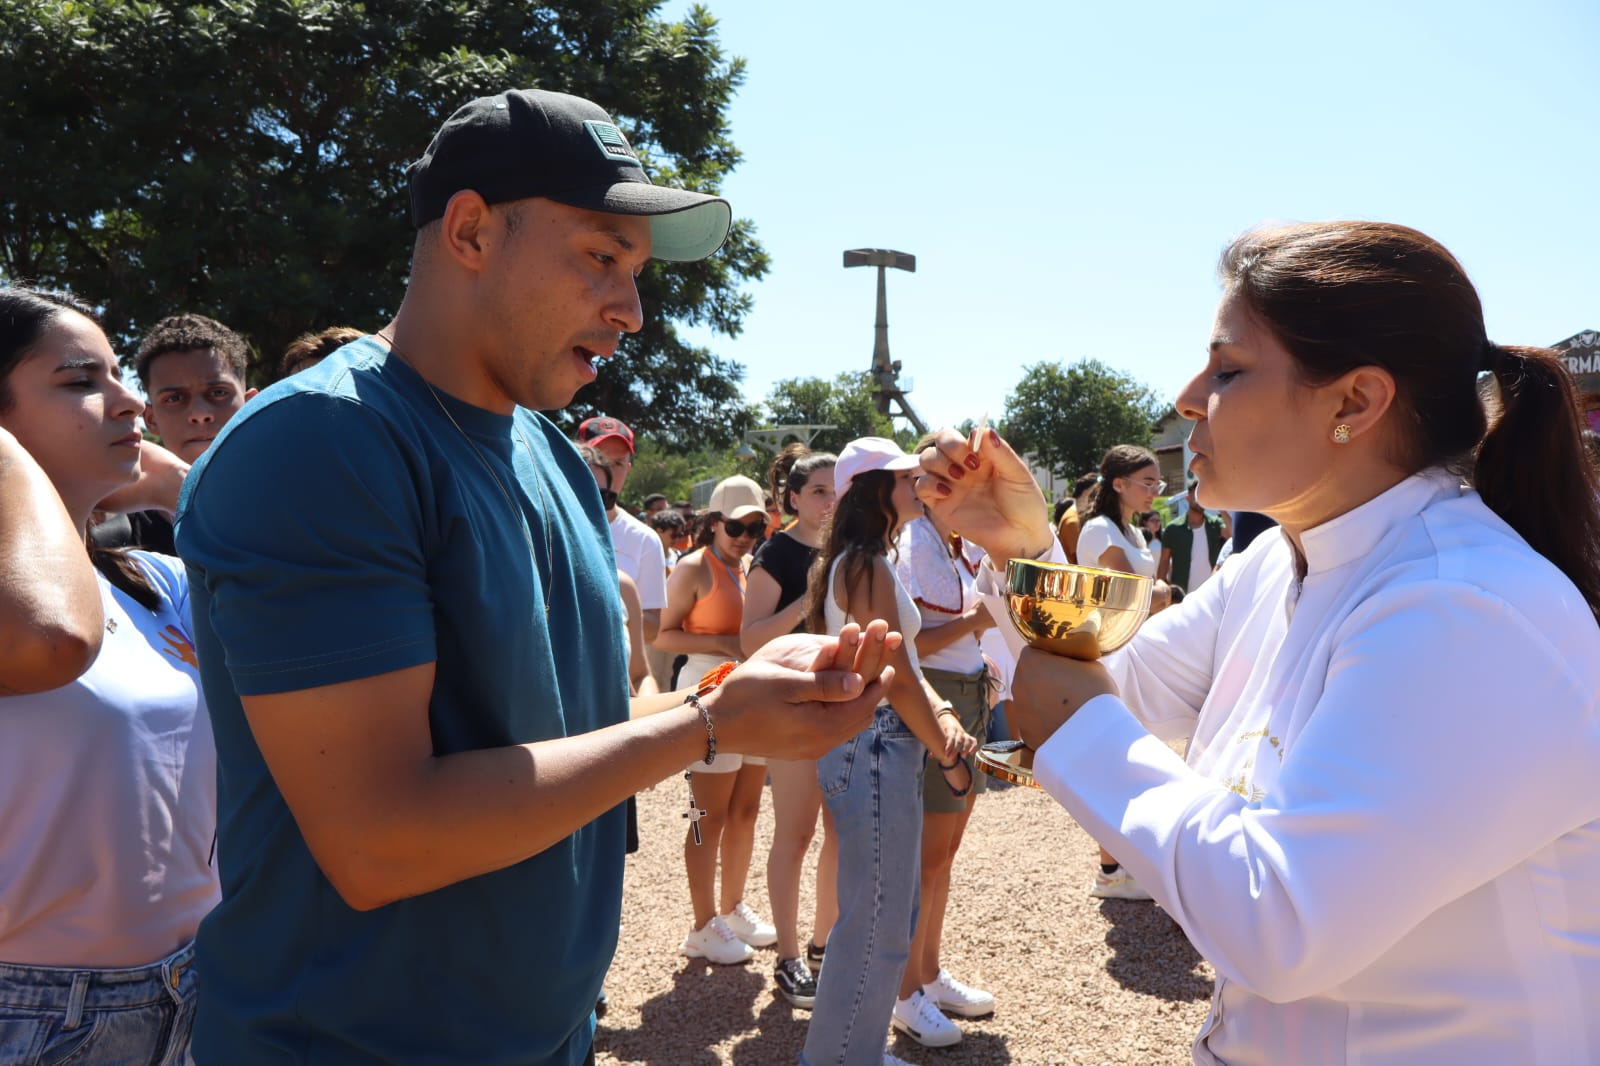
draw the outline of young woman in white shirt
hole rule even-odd
[[[1165,489],[1155,455],[1144,448],[1132,445],[1115,445],[1106,452],[1100,465],[1100,486],[1091,509],[1091,516],[1082,525],[1077,548],[1079,564],[1130,573],[1154,578],[1158,557],[1135,522],[1139,514],[1152,508],[1153,502]],[[1100,849],[1100,866],[1091,883],[1090,894],[1095,897],[1146,901],[1152,898],[1103,845]],[[1164,582],[1160,598],[1166,599]]]
[[[1593,787],[1600,758],[1600,523],[1595,470],[1582,454],[1574,386],[1553,352],[1491,342],[1475,290],[1456,259],[1423,233],[1378,222],[1328,222],[1268,229],[1243,235],[1222,256],[1223,293],[1204,368],[1179,394],[1177,410],[1197,422],[1190,442],[1203,506],[1264,512],[1281,524],[1102,664],[1024,652],[1015,677],[1013,716],[1036,753],[1036,777],[1087,829],[1107,839],[1218,972],[1212,1011],[1193,1048],[1198,1064],[1561,1064],[1600,1061],[1600,792]],[[1053,555],[1041,500],[1011,450],[991,440],[966,478],[924,477],[920,491],[996,557]],[[954,433],[923,460],[929,475],[946,474],[969,450]],[[1190,737],[1186,760],[1162,740]]]
[[[1165,489],[1155,456],[1146,449],[1132,445],[1116,445],[1105,453],[1100,466],[1100,486],[1089,516],[1081,525],[1077,554],[1081,564],[1154,577],[1156,566],[1155,558],[1136,519],[1142,513],[1151,509],[1154,500]]]
[[[940,526],[938,518],[925,513],[903,526],[896,540],[895,573],[912,597],[920,616],[915,644],[922,675],[943,700],[953,704],[962,728],[977,738],[985,738],[991,713],[992,677],[981,646],[982,634],[994,625],[988,609],[978,598],[973,584],[981,561],[956,532]],[[908,962],[895,1007],[893,1025],[925,1046],[942,1047],[959,1043],[964,1034],[945,1014],[975,1019],[994,1013],[994,994],[956,979],[940,962],[953,864],[978,797],[988,781],[968,759],[973,784],[960,795],[945,786],[939,764],[930,760],[924,771],[919,915]]]
[[[0,812],[0,1062],[179,1063],[186,1056],[196,997],[192,941],[199,922],[219,898],[216,871],[209,861],[216,824],[214,748],[189,631],[186,573],[175,557],[87,548],[85,535],[92,510],[173,509],[185,464],[141,438],[137,422],[145,404],[122,380],[115,354],[89,308],[68,296],[16,288],[0,290]]]

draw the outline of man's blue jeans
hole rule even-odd
[[[891,1015],[908,958],[919,903],[922,776],[926,750],[890,706],[878,707],[872,726],[819,759],[817,775],[839,839],[838,918],[830,933],[816,1000],[800,1062],[806,1066],[881,1066]]]
[[[59,1062],[79,1066],[178,1066],[186,1061],[196,1001],[196,981],[192,945],[151,966],[129,969],[86,969],[31,967],[0,964],[0,1062],[8,1066],[53,1066]]]

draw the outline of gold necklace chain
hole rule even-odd
[[[538,556],[526,516],[477,444],[458,422],[443,401],[435,387],[418,370],[418,374],[441,411],[473,452],[519,521],[531,559],[537,571]],[[548,522],[549,510],[538,468],[538,463],[529,443],[515,423],[513,414],[512,431],[521,442],[533,468],[541,513]],[[545,551],[544,612],[549,615],[554,580],[553,547],[547,529],[543,537]],[[416,369],[397,349],[390,339],[379,334],[380,338],[388,343],[390,353]]]

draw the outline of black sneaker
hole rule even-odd
[[[822,965],[827,945],[818,946],[812,941],[808,940],[806,951],[806,963],[812,973],[818,973]]]
[[[780,994],[793,1006],[809,1009],[814,1006],[817,989],[817,981],[803,962],[797,958],[779,960],[775,967],[774,975]]]

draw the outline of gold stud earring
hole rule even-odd
[[[1351,440],[1352,428],[1350,425],[1341,423],[1334,428],[1332,435],[1333,441],[1337,444],[1346,444]]]

